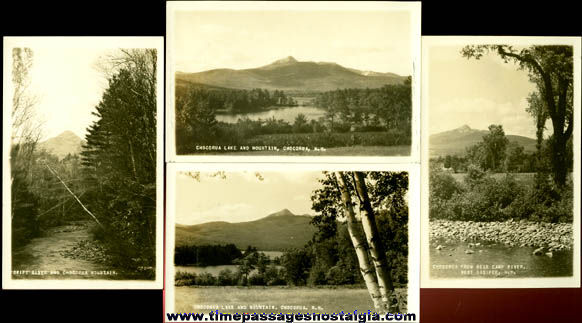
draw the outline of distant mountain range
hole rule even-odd
[[[240,249],[244,249],[250,245],[264,251],[281,251],[285,249],[303,247],[306,242],[308,242],[316,231],[316,228],[310,224],[312,217],[309,215],[296,215],[287,209],[283,209],[258,220],[246,222],[232,223],[221,221],[211,222],[195,225],[186,225],[176,224],[176,246],[190,245],[234,244]]]
[[[487,130],[483,130],[471,129],[469,126],[465,125],[464,126],[451,130],[431,135],[429,138],[429,148],[430,156],[434,157],[450,155],[461,155],[465,153],[467,148],[480,142],[489,131]],[[526,152],[534,152],[536,149],[536,140],[528,137],[515,135],[505,135],[510,142],[515,142],[524,147]]]
[[[391,73],[382,73],[370,71],[363,71],[351,68],[347,68],[335,63],[325,62],[298,61],[291,56],[278,60],[268,65],[256,68],[235,70],[236,69],[216,69],[195,73],[176,72],[176,81],[188,82],[228,88],[241,89],[263,88],[272,90],[277,89],[292,92],[317,92],[333,90],[340,88],[379,88],[386,84],[393,84],[402,83],[407,77]]]
[[[69,154],[74,155],[80,153],[84,142],[81,138],[71,131],[65,131],[57,136],[49,139],[43,142],[39,143],[39,148],[57,156],[60,160]]]

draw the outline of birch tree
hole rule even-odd
[[[362,235],[361,230],[360,221],[357,220],[353,207],[352,197],[349,191],[347,181],[343,172],[336,172],[335,175],[340,190],[343,203],[345,216],[347,220],[349,234],[357,255],[361,273],[365,282],[375,308],[377,312],[385,311],[386,307],[383,302],[382,297],[377,279],[376,272],[370,261],[368,251],[368,246],[365,239]]]
[[[379,232],[376,223],[376,218],[371,203],[366,186],[364,173],[358,172],[354,172],[354,181],[356,190],[359,200],[360,209],[363,229],[365,234],[378,281],[378,284],[383,303],[388,305],[388,311],[394,313],[399,311],[397,300],[394,294],[394,288],[384,248],[381,242]]]

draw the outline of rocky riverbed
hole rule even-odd
[[[435,220],[430,222],[429,242],[432,248],[438,248],[440,243],[468,242],[473,243],[496,244],[503,244],[512,247],[528,247],[543,248],[548,252],[573,249],[573,225],[570,223],[546,223],[523,221],[485,222],[459,221]]]

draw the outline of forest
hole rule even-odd
[[[325,172],[318,189],[313,192],[311,196],[313,210],[317,212],[310,223],[318,229],[312,239],[302,248],[287,249],[280,257],[269,259],[265,254],[250,246],[239,255],[232,246],[192,246],[175,248],[175,265],[184,264],[184,254],[198,251],[197,257],[203,256],[203,250],[216,249],[226,254],[221,264],[237,264],[236,270],[225,269],[216,275],[205,273],[198,274],[177,271],[175,279],[175,286],[270,286],[279,285],[312,287],[319,286],[347,286],[367,288],[374,297],[380,294],[372,292],[375,287],[378,292],[378,284],[388,282],[384,287],[394,292],[394,288],[406,289],[408,280],[408,204],[405,197],[408,187],[408,174],[404,172],[360,172],[336,174]],[[372,266],[373,260],[385,259],[386,276],[363,275],[364,268]],[[375,228],[375,238],[366,242],[364,236],[371,234],[366,226],[359,226],[360,217],[368,219],[364,212],[371,217],[370,228]],[[358,220],[351,204],[353,199],[354,204],[359,205]],[[353,196],[358,190],[365,198],[356,203],[359,197]],[[372,249],[361,249],[369,243]],[[206,264],[210,258],[201,261]],[[376,252],[382,253],[384,257],[379,256]],[[345,205],[348,198],[349,207]],[[391,298],[394,303],[399,302]]]
[[[13,103],[13,128],[11,154],[11,176],[12,250],[13,254],[22,250],[33,239],[47,235],[52,228],[69,224],[88,226],[91,236],[89,240],[82,241],[71,250],[64,252],[67,257],[80,258],[104,265],[120,273],[116,279],[155,279],[156,222],[156,71],[157,53],[155,49],[121,49],[114,55],[103,59],[102,66],[106,68],[107,86],[93,113],[97,119],[88,127],[81,155],[69,155],[61,159],[39,148],[38,143],[42,130],[33,113],[34,98],[28,87],[30,83],[30,68],[34,62],[32,49],[15,48],[13,52],[13,81],[15,88]],[[21,266],[18,258],[13,258],[13,267]]]
[[[264,89],[242,90],[205,88],[193,85],[176,87],[176,149],[179,154],[193,153],[198,145],[232,145],[325,147],[374,146],[410,145],[412,107],[411,98],[411,82],[410,77],[404,84],[389,85],[376,89],[346,89],[320,93],[311,101],[314,106],[325,111],[324,117],[309,120],[304,114],[299,113],[291,123],[274,117],[264,119],[252,120],[247,117],[242,117],[235,123],[218,122],[215,115],[229,111],[247,112],[279,105],[296,105],[295,100],[281,91],[270,92]]]

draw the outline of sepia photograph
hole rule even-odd
[[[409,157],[415,154],[418,146],[415,122],[419,120],[417,108],[420,43],[420,3],[362,2],[226,2],[168,3],[167,16],[168,44],[167,93],[168,133],[168,161],[198,161],[216,158],[259,158],[266,162],[270,156],[289,158],[321,156],[366,157]]]
[[[163,65],[163,37],[8,37],[4,39],[3,172],[3,289],[70,289],[105,288],[126,289],[161,288],[163,280],[163,202],[163,75],[158,67]]]
[[[166,312],[269,313],[374,313],[415,313],[417,320],[419,313],[419,206],[408,201],[419,200],[418,169],[410,166],[365,168],[335,168],[329,165],[288,165],[284,169],[273,164],[256,164],[252,166],[237,164],[207,166],[188,164],[170,163],[167,168],[168,206],[166,257]]]
[[[423,41],[423,191],[423,215],[422,270],[423,287],[493,288],[580,287],[580,41],[574,38],[484,37],[425,37]]]

